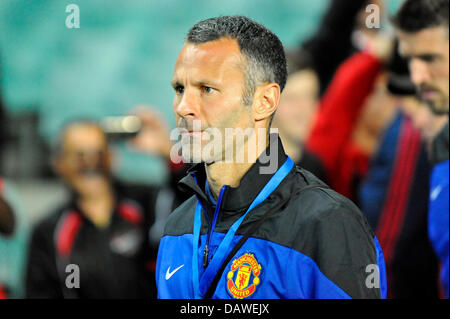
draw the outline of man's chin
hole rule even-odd
[[[182,153],[183,162],[189,164],[195,164],[203,162],[206,162],[205,159],[203,159],[201,154],[190,154]]]
[[[422,95],[421,99],[422,103],[423,103],[429,107],[433,114],[438,115],[444,115],[449,113],[449,103],[448,99],[443,96],[439,96],[432,98],[427,97]]]
[[[181,149],[181,156],[183,160],[184,164],[185,163],[193,164],[203,162],[202,154],[203,152],[203,147],[201,143],[183,143]]]
[[[94,176],[84,177],[81,178],[75,183],[76,185],[77,192],[83,195],[90,195],[98,193],[104,191],[108,186],[109,188],[109,180],[104,176],[96,175],[98,176],[96,176],[92,175]]]

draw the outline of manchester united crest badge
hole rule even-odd
[[[236,259],[232,262],[231,268],[227,275],[228,280],[227,283],[227,290],[233,297],[237,299],[241,299],[246,298],[252,295],[255,291],[260,282],[260,277],[262,269],[261,265],[257,261],[254,255],[250,253],[246,253],[240,257]]]

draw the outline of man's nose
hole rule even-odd
[[[79,162],[82,166],[87,167],[97,167],[101,161],[102,160],[102,156],[101,151],[93,151],[89,152],[81,152],[79,157],[80,161]]]
[[[429,82],[431,78],[429,69],[428,65],[424,62],[418,59],[412,59],[410,63],[411,81],[417,86],[421,86],[419,85],[427,83]]]
[[[178,116],[184,118],[189,118],[193,119],[198,118],[199,108],[199,103],[198,99],[194,93],[186,89],[181,99],[177,105],[175,105],[175,111]]]

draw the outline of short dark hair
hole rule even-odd
[[[424,29],[441,26],[449,26],[449,0],[406,0],[397,13],[392,19],[392,21],[395,27],[402,31],[410,33],[415,33]]]
[[[257,85],[267,82],[278,83],[282,92],[286,83],[287,73],[286,59],[282,43],[275,34],[265,27],[244,16],[222,16],[204,20],[197,23],[188,32],[186,41],[195,44],[200,44],[217,40],[224,38],[229,38],[237,40],[241,52],[247,61],[246,79],[245,90],[243,93],[243,104],[250,105]]]

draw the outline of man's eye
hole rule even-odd
[[[433,55],[422,55],[424,56],[420,56],[420,59],[425,62],[428,63],[432,63],[436,61],[437,60],[437,56]]]
[[[184,92],[184,87],[180,85],[179,85],[174,88],[176,93],[179,94],[183,94]]]
[[[205,93],[213,93],[214,91],[214,89],[210,87],[206,86],[203,86],[202,89]]]

